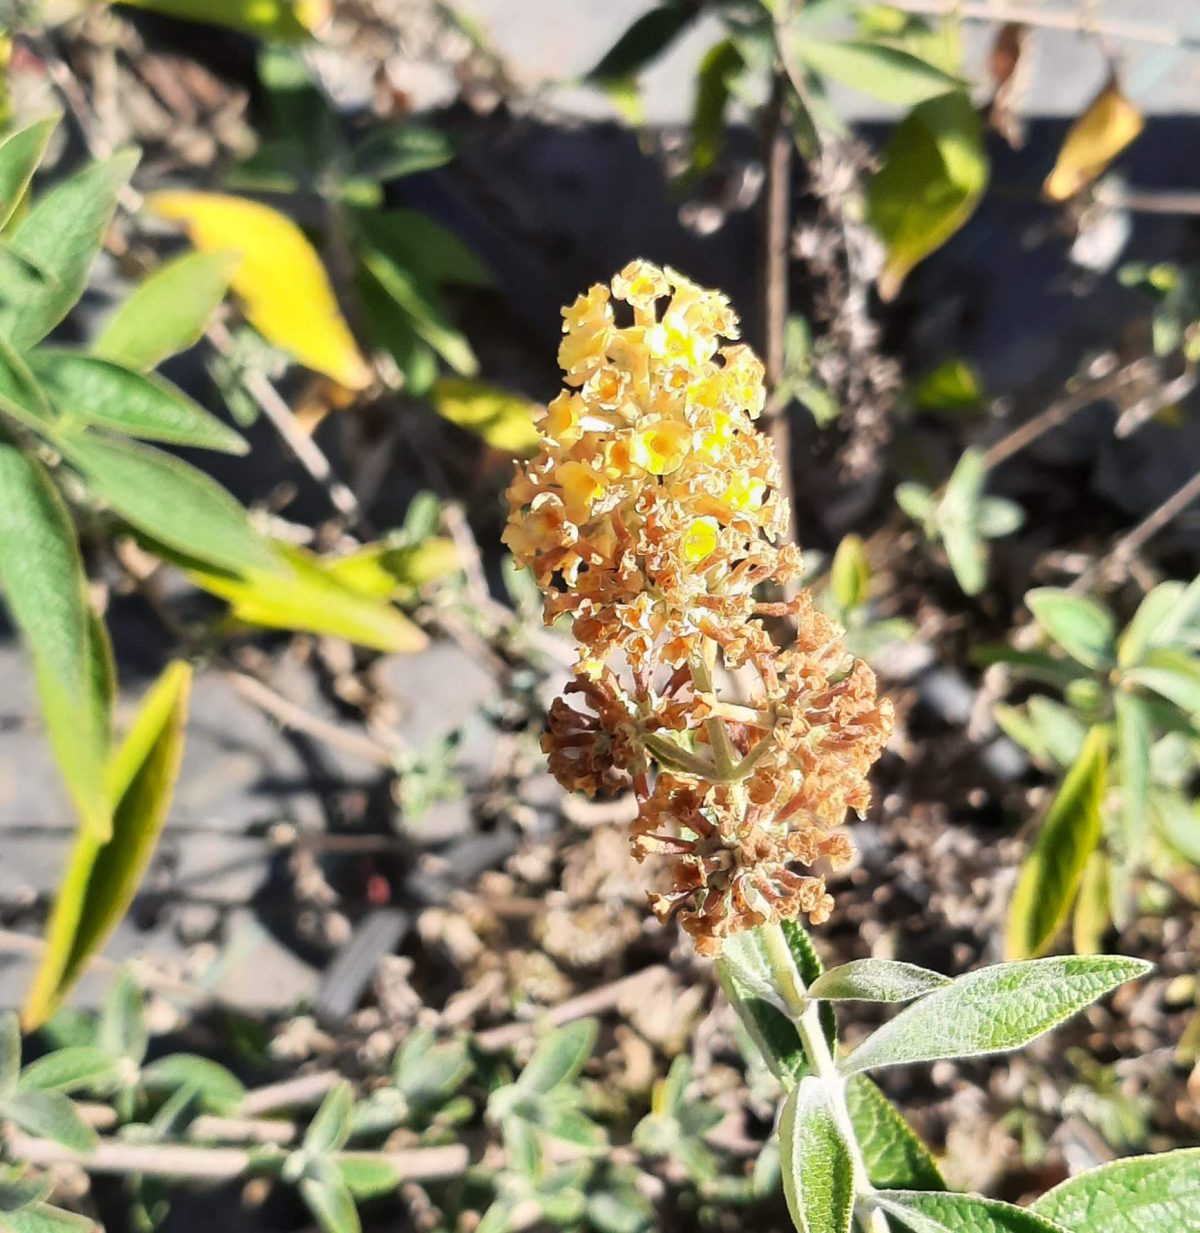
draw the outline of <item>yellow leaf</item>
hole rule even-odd
[[[267,339],[305,365],[334,379],[349,390],[363,390],[373,377],[341,313],[331,284],[319,257],[299,227],[288,216],[258,202],[228,195],[181,191],[152,194],[147,203],[150,210],[163,218],[183,222],[194,245],[204,252],[231,250],[242,258],[231,279],[232,288],[242,301],[247,319]]]
[[[228,27],[258,37],[294,41],[308,38],[314,30],[326,22],[332,11],[331,0],[123,0],[128,4],[187,20]]]
[[[435,383],[430,398],[435,410],[447,420],[478,435],[492,448],[506,453],[528,455],[536,452],[541,438],[532,418],[538,405],[525,398],[484,382],[457,378],[443,378]]]
[[[192,568],[187,573],[198,586],[231,603],[231,616],[239,622],[270,628],[301,630],[338,637],[386,653],[412,653],[425,648],[428,639],[422,630],[381,595],[373,595],[338,577],[320,558],[300,548],[277,543],[280,572],[248,569],[240,576]]]
[[[180,660],[170,663],[145,697],[131,730],[108,762],[107,783],[112,809],[112,836],[104,840],[82,827],[70,854],[47,928],[45,948],[21,1017],[27,1031],[38,1027],[51,1015],[127,911],[146,870],[166,820],[182,756],[191,677],[191,667]]]
[[[1140,133],[1144,126],[1144,117],[1132,102],[1123,95],[1113,78],[1102,90],[1068,132],[1053,169],[1043,185],[1043,194],[1052,201],[1064,201],[1073,196],[1101,175],[1108,166]]]
[[[391,545],[385,541],[367,545],[352,554],[322,562],[326,573],[344,585],[365,595],[398,598],[412,597],[428,584],[442,579],[460,568],[458,550],[453,541],[447,537],[431,536],[415,544]]]

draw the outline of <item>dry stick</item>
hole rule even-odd
[[[541,1021],[558,1027],[564,1023],[609,1010],[616,1005],[625,994],[650,978],[667,970],[663,965],[653,965],[559,1004],[535,1022],[518,1022],[506,1025],[478,1034],[473,1042],[486,1052],[494,1052],[511,1046],[534,1032]]]
[[[771,393],[766,409],[768,429],[780,470],[781,496],[788,510],[788,525],[785,532],[789,541],[795,540],[795,518],[791,464],[791,432],[786,406],[780,404],[776,394],[784,373],[784,344],[788,305],[788,266],[790,227],[790,185],[792,138],[786,123],[787,77],[781,72],[776,74],[771,96],[765,111],[762,139],[765,176],[760,233],[761,252],[763,356],[766,384]]]
[[[1030,420],[1024,422],[986,450],[982,459],[985,470],[990,470],[1021,450],[1052,429],[1061,425],[1076,413],[1099,399],[1111,396],[1153,367],[1154,361],[1142,357],[1117,368],[1116,356],[1108,352],[1092,365],[1092,379],[1078,390],[1058,400]]]
[[[285,697],[255,677],[239,671],[227,670],[224,674],[226,679],[238,693],[285,726],[306,733],[359,759],[391,770],[395,769],[397,752],[371,737],[359,734],[315,715]]]
[[[1037,28],[1054,29],[1200,52],[1200,37],[1188,35],[1170,27],[1123,21],[1095,21],[1088,13],[1046,9],[1036,5],[998,3],[976,0],[889,0],[891,7],[910,13],[996,23],[1018,23]]]
[[[92,1151],[79,1152],[56,1143],[15,1132],[5,1138],[9,1157],[25,1164],[43,1167],[66,1164],[74,1165],[90,1174],[142,1175],[217,1183],[235,1181],[250,1172],[262,1154],[251,1149],[167,1144],[138,1144],[102,1138]],[[470,1166],[468,1146],[457,1144],[398,1152],[352,1152],[335,1154],[335,1159],[367,1159],[392,1166],[401,1182],[431,1181],[459,1175]]]
[[[1083,572],[1068,589],[1076,594],[1088,590],[1106,568],[1115,565],[1126,566],[1146,542],[1163,529],[1176,517],[1200,497],[1200,470],[1134,528],[1119,539],[1110,552]]]
[[[241,374],[241,381],[284,442],[313,480],[323,488],[333,506],[349,524],[362,526],[364,517],[360,504],[348,486],[338,478],[327,457],[310,435],[303,430],[287,402],[261,372],[250,371]],[[223,323],[214,320],[206,330],[206,337],[216,352],[228,360],[233,356],[234,341]]]

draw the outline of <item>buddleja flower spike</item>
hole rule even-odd
[[[870,798],[865,776],[890,736],[891,703],[877,698],[873,673],[844,650],[838,626],[816,611],[807,591],[784,603],[761,598],[797,575],[801,559],[795,546],[778,543],[789,520],[771,442],[753,425],[764,404],[762,364],[738,338],[738,321],[726,298],[668,269],[635,260],[605,285],[594,285],[566,309],[559,358],[566,388],[546,409],[540,453],[518,471],[508,493],[511,514],[504,538],[518,560],[531,568],[544,596],[547,622],[569,613],[581,651],[573,681],[553,706],[542,745],[561,785],[593,795],[634,788],[640,806],[630,839],[636,858],[661,857],[670,864],[670,890],[650,896],[659,919],[679,918],[701,953],[715,954],[729,933],[804,914],[820,923],[833,907],[821,876],[794,868],[848,861],[852,846],[841,828],[849,811],[863,812]],[[777,645],[769,626],[796,631],[788,646]]]

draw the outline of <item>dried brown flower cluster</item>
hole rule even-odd
[[[546,621],[568,612],[582,649],[574,680],[552,707],[543,745],[559,783],[592,794],[633,787],[641,807],[631,835],[634,855],[663,854],[672,860],[672,890],[652,897],[653,910],[664,921],[678,914],[702,953],[716,953],[725,935],[805,913],[819,923],[833,906],[821,877],[791,868],[848,859],[852,850],[841,828],[848,810],[863,811],[870,797],[865,776],[891,733],[891,704],[876,697],[874,674],[844,651],[837,626],[815,610],[808,592],[789,602],[763,601],[761,592],[797,576],[800,560],[794,546],[775,544],[788,521],[772,447],[753,425],[764,403],[762,366],[748,346],[721,342],[738,337],[738,322],[725,296],[639,260],[565,309],[560,359],[567,388],[547,407],[541,452],[513,479],[506,541],[519,561],[531,567],[545,598]],[[791,646],[777,647],[765,624],[773,619],[798,630]],[[741,694],[733,703],[714,687],[718,663]]]

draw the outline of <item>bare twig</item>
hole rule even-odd
[[[72,1164],[91,1174],[138,1174],[215,1183],[233,1181],[253,1171],[259,1152],[246,1148],[165,1144],[141,1144],[103,1138],[90,1152],[79,1152],[50,1141],[12,1131],[5,1139],[9,1158],[39,1167]],[[335,1159],[366,1159],[391,1166],[401,1181],[411,1182],[432,1181],[462,1174],[470,1164],[469,1148],[463,1143],[399,1152],[359,1152],[337,1153]]]
[[[612,1009],[629,992],[666,970],[662,965],[654,965],[561,1003],[550,1010],[536,1022],[515,1022],[479,1034],[474,1041],[484,1051],[491,1052],[510,1047],[532,1034],[541,1022],[555,1026]]]
[[[1029,445],[1047,432],[1063,424],[1076,413],[1100,399],[1110,396],[1145,375],[1154,366],[1154,360],[1143,357],[1119,367],[1115,354],[1106,353],[1092,364],[1088,373],[1089,380],[1080,388],[1053,403],[1043,411],[1021,424],[984,452],[983,467],[990,470]]]
[[[1082,573],[1068,589],[1075,593],[1086,592],[1104,572],[1114,567],[1121,568],[1128,566],[1143,546],[1200,497],[1200,472],[1197,472],[1135,527],[1116,542],[1111,551]]]
[[[363,512],[357,499],[346,484],[337,477],[327,457],[310,435],[304,432],[287,402],[261,372],[250,371],[241,374],[242,383],[300,464],[325,491],[334,507],[351,525],[363,526]],[[233,355],[234,341],[223,323],[214,320],[206,331],[206,337],[216,351],[227,359]]]
[[[242,1117],[255,1117],[299,1107],[309,1107],[317,1104],[339,1081],[340,1076],[335,1071],[321,1071],[253,1089],[246,1094],[241,1103],[239,1112]]]
[[[223,674],[232,687],[245,698],[284,726],[307,734],[352,756],[375,765],[395,770],[397,752],[369,736],[358,733],[315,715],[300,705],[288,699],[257,678],[243,672],[228,670]]]
[[[1146,43],[1200,53],[1200,37],[1185,34],[1169,26],[1127,21],[1097,20],[1084,5],[1073,11],[1048,8],[1039,5],[996,2],[989,0],[888,0],[894,8],[910,13],[1002,24],[1017,23],[1037,28],[1062,30],[1123,41]]]
[[[782,499],[789,512],[788,539],[795,539],[795,518],[791,464],[791,435],[787,409],[776,397],[784,372],[784,344],[788,307],[788,269],[790,234],[790,187],[792,139],[786,123],[788,79],[782,71],[776,77],[770,98],[764,112],[762,142],[765,176],[760,233],[760,270],[762,297],[763,356],[767,388],[771,392],[766,411],[767,424],[780,470]]]

